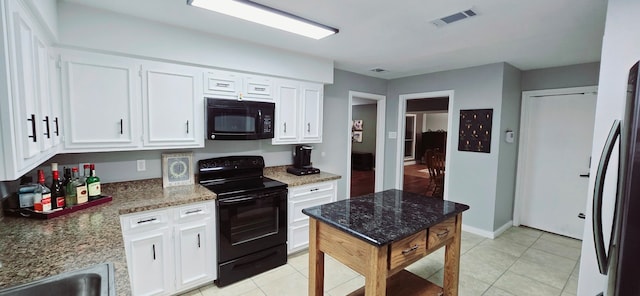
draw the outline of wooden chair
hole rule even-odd
[[[445,163],[445,154],[441,152],[437,151],[429,150],[425,150],[425,159],[430,178],[429,179],[429,183],[426,194],[435,197],[443,198],[444,185]]]

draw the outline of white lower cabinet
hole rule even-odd
[[[215,202],[211,201],[183,206],[124,215],[120,217],[123,234],[132,295],[169,295],[185,291],[198,286],[212,282],[216,277],[216,258],[214,218],[215,208]]]
[[[311,207],[336,201],[337,197],[337,181],[330,181],[299,186],[289,188],[288,207],[288,254],[296,252],[307,248],[309,243],[309,220],[308,216],[302,213],[302,209]]]
[[[130,275],[131,283],[132,295],[165,295],[169,293],[173,290],[173,283],[171,270],[173,265],[173,257],[169,251],[171,249],[171,232],[169,228],[166,227],[146,232],[136,235],[124,235],[125,249],[128,249],[127,258],[132,258],[128,263],[128,270]]]

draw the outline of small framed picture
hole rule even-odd
[[[363,120],[353,120],[353,123],[352,130],[357,131],[362,131],[363,129]]]
[[[168,153],[162,154],[163,188],[182,185],[190,185],[194,184],[193,161],[193,154],[189,151],[184,153]]]
[[[353,132],[352,133],[352,138],[353,142],[360,143],[362,143],[363,139],[362,138],[362,131],[355,131]]]

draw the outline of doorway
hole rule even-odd
[[[351,197],[354,197],[370,193],[381,191],[383,187],[384,161],[384,139],[386,96],[360,92],[350,91],[349,96],[348,127],[350,132],[347,147],[347,189]]]
[[[448,158],[449,137],[447,132],[451,126],[451,120],[449,112],[453,97],[453,91],[425,93],[400,96],[399,117],[399,129],[398,148],[400,159],[398,159],[398,178],[396,182],[396,188],[400,188],[405,191],[445,198],[447,174],[440,174],[445,171],[448,161],[443,161],[445,166],[436,175],[432,169],[432,158],[434,152],[444,159]]]
[[[587,198],[591,149],[595,119],[596,87],[586,87],[555,90],[524,92],[523,97],[520,140],[515,204],[514,209],[514,224],[527,226],[578,239],[582,239]]]

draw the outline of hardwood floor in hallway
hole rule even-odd
[[[428,173],[420,170],[426,169],[426,165],[416,164],[414,165],[409,165],[404,167],[403,190],[420,194],[424,194],[431,195],[427,191],[429,183]],[[375,170],[367,171],[362,171],[352,170],[351,175],[351,188],[350,197],[355,197],[375,192],[374,191],[375,179]]]

